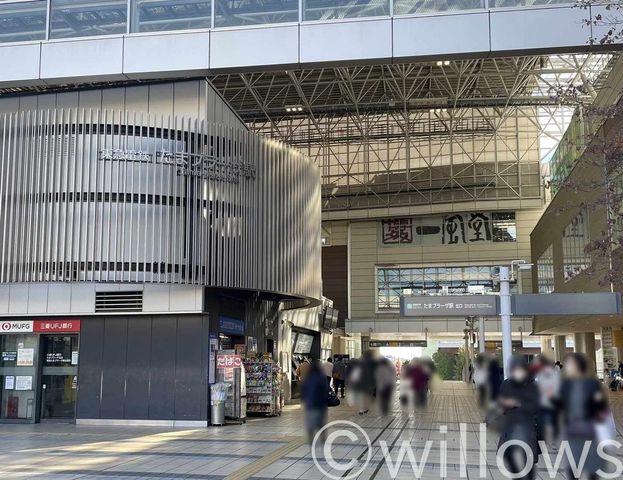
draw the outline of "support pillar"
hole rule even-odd
[[[512,332],[511,309],[510,282],[510,268],[502,265],[499,269],[500,293],[500,312],[502,335],[502,348],[503,360],[504,378],[508,378],[509,374],[509,364],[513,353],[512,346]]]
[[[544,336],[546,337],[541,337],[541,354],[551,360],[555,358],[555,352],[553,347],[552,346],[552,340],[550,336]]]
[[[470,360],[469,333],[466,329],[464,332],[464,361],[463,376],[463,380],[467,383],[469,383],[469,368]]]
[[[483,316],[479,317],[479,352],[481,353],[485,353],[486,349],[485,336],[485,319]]]
[[[566,336],[562,335],[556,335],[554,338],[554,353],[555,361],[562,362],[566,353]]]
[[[583,332],[574,334],[575,348],[575,352],[584,354],[589,361],[590,367],[595,374],[596,370],[596,359],[595,336],[594,332]]]

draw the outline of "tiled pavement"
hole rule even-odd
[[[296,406],[287,407],[280,418],[251,418],[246,424],[204,429],[172,429],[129,427],[92,427],[55,424],[25,425],[0,425],[0,479],[123,479],[127,480],[148,479],[219,479],[236,480],[297,479],[312,480],[330,478],[319,470],[312,459],[311,450],[304,440],[303,412]],[[362,427],[372,442],[371,460],[356,478],[363,480],[384,480],[391,478],[389,467],[381,452],[380,442],[384,441],[394,461],[404,440],[414,447],[415,457],[419,462],[427,440],[433,441],[421,478],[438,479],[444,475],[440,468],[443,440],[447,444],[447,479],[462,478],[461,457],[465,459],[465,473],[468,478],[503,478],[495,466],[495,452],[496,438],[491,434],[486,437],[487,464],[481,472],[479,465],[481,415],[475,405],[473,392],[463,384],[446,382],[441,389],[433,394],[427,411],[407,414],[397,407],[390,416],[384,418],[371,412],[361,417],[346,404],[330,410],[330,420],[349,420]],[[340,437],[332,452],[337,461],[366,460],[368,452],[362,437],[353,442]],[[318,447],[321,468],[337,478],[353,478],[362,461],[345,471],[330,469]],[[415,478],[410,463],[405,461],[394,477],[400,479]],[[623,395],[613,398],[613,407],[623,426]],[[550,478],[545,468],[539,464],[538,478]],[[447,435],[439,430],[447,426]],[[565,478],[561,473],[556,478]]]

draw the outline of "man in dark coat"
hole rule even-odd
[[[328,398],[329,387],[326,376],[319,362],[313,360],[302,385],[301,397],[306,411],[306,426],[309,444],[311,444],[317,432],[325,425],[327,420]]]
[[[506,448],[503,455],[504,463],[508,472],[515,475],[524,471],[528,462],[531,466],[523,477],[512,477],[527,480],[533,480],[535,476],[535,465],[538,459],[539,449],[538,445],[536,424],[539,405],[539,391],[533,379],[529,374],[528,363],[525,357],[517,355],[510,359],[510,377],[502,383],[498,399],[498,403],[504,412],[504,427],[499,439],[498,450],[508,441],[523,441],[529,448],[531,452],[526,452],[521,446],[515,445]]]

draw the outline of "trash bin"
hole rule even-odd
[[[211,425],[224,425],[225,421],[225,402],[217,402],[212,404],[211,409]]]
[[[225,421],[225,402],[227,398],[227,392],[230,387],[229,383],[220,382],[212,385],[211,390],[211,425],[224,425]]]

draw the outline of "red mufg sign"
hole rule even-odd
[[[79,319],[65,319],[61,320],[34,320],[33,332],[40,333],[75,333],[80,332],[81,323]]]

